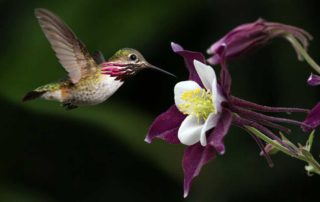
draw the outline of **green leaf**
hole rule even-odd
[[[315,130],[313,130],[310,134],[305,146],[305,149],[310,152],[311,148],[313,143]]]

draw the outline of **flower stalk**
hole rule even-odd
[[[320,176],[320,164],[313,156],[310,152],[314,136],[314,131],[311,133],[309,138],[305,146],[300,145],[296,146],[290,141],[282,134],[281,134],[283,141],[284,141],[294,150],[291,150],[286,147],[282,145],[277,141],[270,138],[255,128],[250,126],[245,126],[245,129],[259,138],[265,142],[271,145],[277,150],[282,152],[287,155],[300,160],[304,161],[309,164],[305,167],[305,168],[309,175],[314,174],[312,173],[319,174]]]
[[[291,34],[287,34],[285,37],[291,44],[303,59],[319,74],[320,74],[320,67],[310,56],[305,49],[295,37]]]

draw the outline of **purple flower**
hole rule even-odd
[[[311,73],[311,74],[307,81],[309,85],[314,86],[320,85],[320,76],[316,75]]]
[[[305,132],[309,132],[314,129],[318,127],[320,124],[320,101],[310,112],[306,118],[304,122],[305,126],[302,126],[302,128]],[[314,86],[320,85],[320,76],[313,74],[311,74],[307,81],[309,85]]]
[[[263,106],[232,96],[230,92],[231,86],[231,77],[225,62],[225,47],[221,46],[219,50],[221,70],[217,80],[214,69],[205,63],[205,59],[202,53],[185,50],[178,44],[172,43],[171,45],[174,52],[183,57],[187,68],[189,72],[189,80],[177,83],[174,89],[175,98],[174,96],[175,103],[165,112],[156,118],[150,128],[145,142],[151,143],[154,138],[160,138],[171,144],[182,144],[187,145],[183,158],[184,184],[184,198],[188,195],[193,178],[199,174],[203,165],[214,159],[217,154],[224,154],[225,150],[224,139],[231,125],[235,125],[249,132],[246,127],[251,127],[265,134],[270,138],[278,142],[283,146],[291,149],[289,145],[282,141],[272,130],[282,131],[286,133],[291,131],[287,128],[280,125],[281,122],[299,125],[305,125],[298,121],[263,114],[260,112],[282,112],[286,113],[297,112],[308,112],[308,110],[295,108],[278,108]],[[264,155],[269,158],[267,153],[264,149],[264,145],[260,139],[253,135]]]
[[[309,132],[314,129],[318,127],[320,124],[320,101],[310,112],[304,122],[304,126],[303,124],[302,128],[305,132]]]
[[[241,25],[237,27],[232,30],[219,40],[212,45],[207,51],[208,54],[213,55],[206,61],[213,65],[219,64],[221,60],[221,56],[219,53],[221,46],[225,46],[225,57],[227,60],[244,54],[256,48],[264,46],[268,42],[272,39],[276,37],[282,37],[287,39],[291,44],[292,42],[286,37],[291,36],[295,38],[303,45],[304,49],[307,49],[309,42],[312,38],[310,34],[304,30],[293,26],[272,22],[268,22],[262,19],[258,19],[258,20],[254,22]],[[293,46],[297,53],[299,59],[302,60],[302,56],[300,52],[293,43]]]

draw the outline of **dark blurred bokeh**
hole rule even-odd
[[[254,21],[259,17],[301,27],[309,31],[314,37],[308,52],[319,62],[320,42],[319,14],[320,2],[316,0],[304,0],[234,1],[218,0],[214,1],[166,0],[152,2],[147,0],[125,1],[112,0],[76,1],[29,1],[5,0],[0,3],[1,26],[0,39],[0,110],[1,114],[0,145],[0,202],[65,201],[205,201],[319,201],[317,194],[320,184],[319,176],[308,177],[304,170],[304,163],[281,154],[272,157],[276,166],[270,169],[263,158],[258,155],[258,147],[250,136],[239,129],[233,127],[226,139],[227,152],[206,166],[199,177],[195,180],[189,198],[182,199],[182,177],[181,160],[184,146],[168,145],[158,140],[150,145],[143,141],[148,128],[154,118],[173,103],[173,87],[177,81],[185,79],[187,74],[182,59],[171,51],[169,42],[174,41],[191,50],[205,51],[207,47],[229,30],[242,23]],[[74,31],[87,46],[90,51],[101,50],[107,58],[119,48],[132,47],[141,51],[150,62],[176,74],[177,80],[157,72],[145,71],[126,83],[113,97],[103,104],[66,111],[56,103],[39,100],[28,103],[21,103],[21,97],[28,91],[40,85],[64,76],[65,72],[57,61],[32,12],[38,7],[48,8],[58,14]],[[245,57],[232,61],[230,66],[233,77],[232,92],[238,96],[261,104],[277,106],[312,107],[320,98],[320,89],[308,87],[305,82],[311,70],[306,63],[298,62],[291,46],[286,41],[278,39],[274,41],[264,48]],[[297,127],[289,137],[303,143],[307,137]],[[313,151],[315,156],[319,156],[319,138],[317,134]]]

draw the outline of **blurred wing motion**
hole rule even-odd
[[[62,65],[68,73],[71,81],[75,84],[82,78],[91,73],[97,70],[97,65],[96,63],[87,50],[85,46],[76,36],[68,26],[57,16],[53,13],[45,9],[36,9],[35,14],[44,33],[51,45],[56,54],[57,57]]]
[[[99,64],[106,62],[106,61],[102,53],[103,52],[96,50],[98,51],[95,51],[92,55],[92,56],[96,63],[96,64],[100,65]]]

